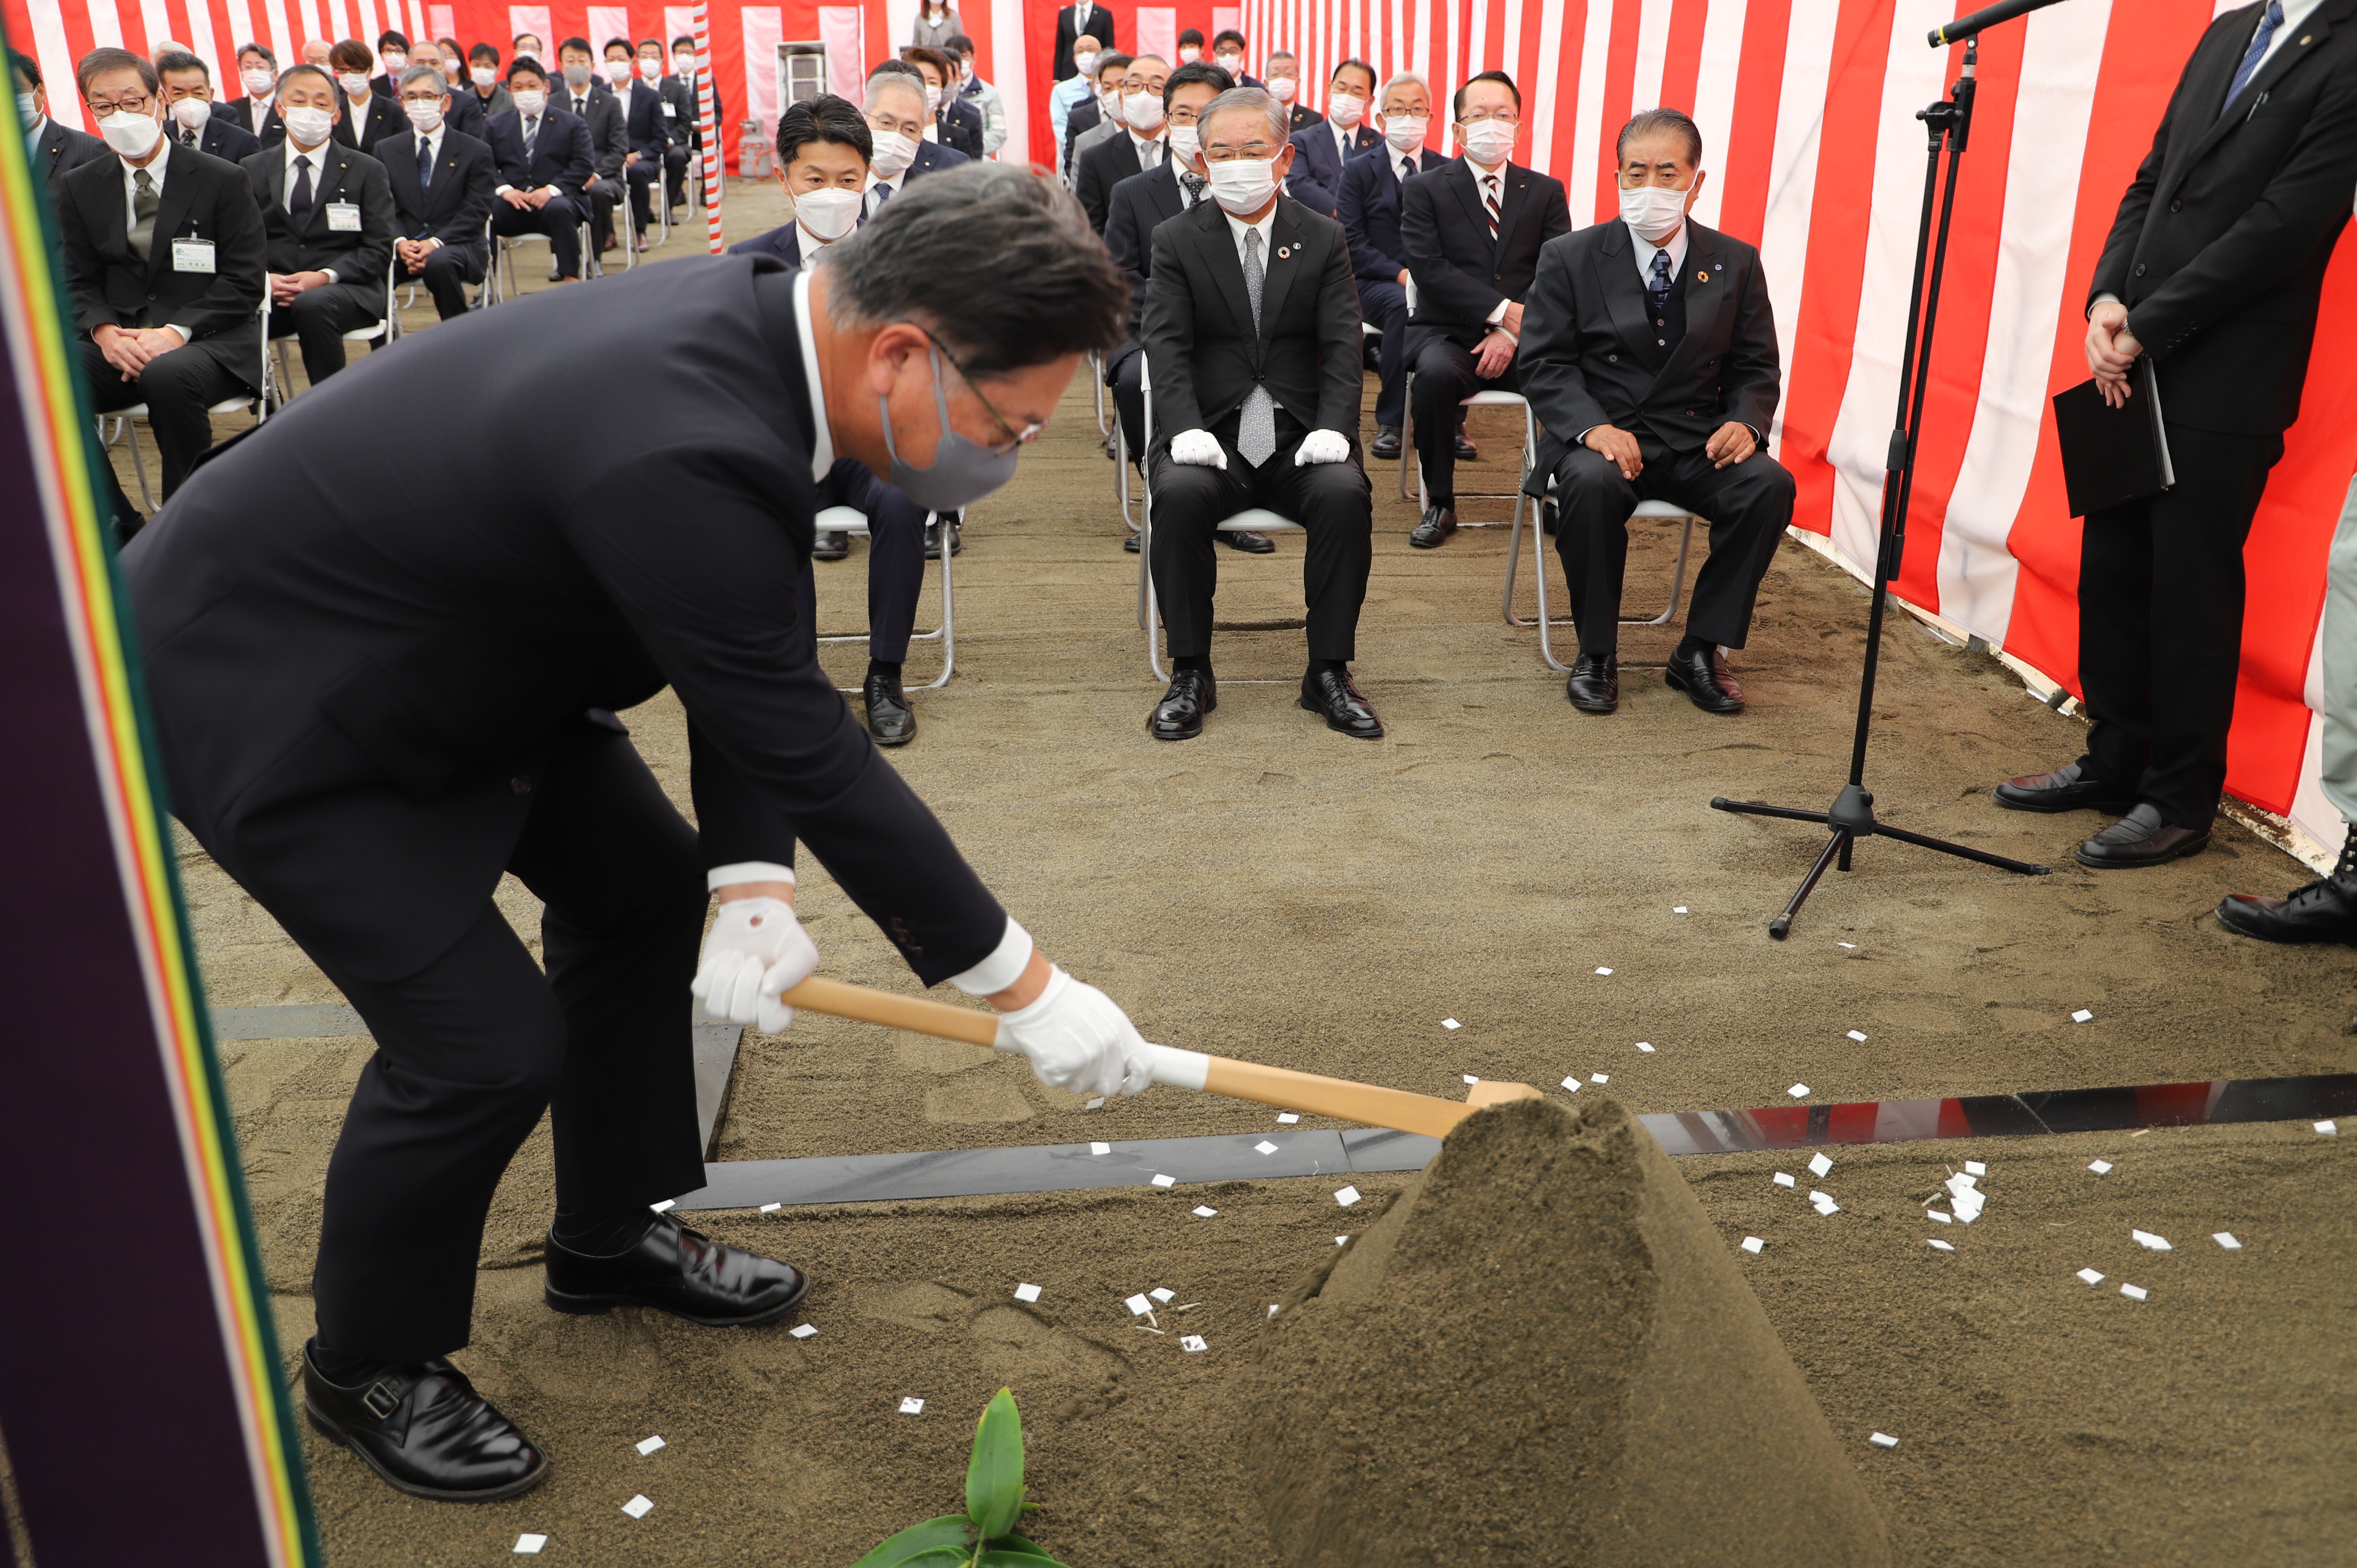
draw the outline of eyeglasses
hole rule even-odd
[[[1218,164],[1242,160],[1263,160],[1275,158],[1277,150],[1265,143],[1255,141],[1242,147],[1207,146],[1201,150],[1202,158],[1208,163]]]
[[[1519,124],[1519,113],[1509,111],[1485,112],[1478,110],[1464,113],[1458,124],[1469,124],[1493,122],[1512,126]]]
[[[156,100],[151,95],[143,93],[113,101],[88,100],[88,106],[94,118],[102,118],[116,113],[126,113],[135,115],[149,113],[156,105]]]
[[[980,390],[974,378],[947,346],[920,323],[909,322],[924,334],[933,347],[957,371],[964,384],[1009,439],[1004,444],[988,448],[993,456],[1005,456],[1035,440],[1043,432],[1044,424],[1031,422],[1018,434],[1014,427]]]

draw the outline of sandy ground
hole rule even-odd
[[[2068,858],[2098,819],[1998,812],[1990,784],[2074,756],[2081,726],[2029,699],[2005,669],[1900,617],[1889,633],[1868,780],[1890,822],[2056,866],[2022,879],[1882,842],[1820,888],[1789,944],[1763,931],[1823,841],[1815,829],[1710,812],[1713,794],[1821,808],[1846,773],[1866,595],[1851,579],[1789,542],[1766,582],[1750,646],[1730,657],[1751,711],[1713,719],[1633,667],[1618,715],[1583,717],[1498,607],[1506,531],[1469,530],[1437,553],[1406,547],[1414,510],[1377,474],[1376,557],[1356,671],[1391,731],[1376,745],[1337,737],[1294,705],[1298,630],[1223,631],[1214,648],[1224,699],[1201,739],[1157,746],[1135,585],[1084,384],[1009,489],[974,511],[958,575],[958,677],[916,701],[920,736],[892,757],[1049,953],[1124,1001],[1151,1039],[1436,1093],[1462,1094],[1461,1074],[1541,1083],[1600,1070],[1632,1111],[1767,1105],[1803,1080],[1815,1101],[2350,1069],[2347,953],[2274,950],[2230,937],[2207,912],[2229,890],[2282,891],[2308,874],[2234,825],[2196,859],[2145,874],[2093,874]],[[556,1456],[554,1478],[526,1499],[471,1509],[401,1499],[332,1446],[311,1443],[314,1488],[333,1561],[356,1564],[480,1563],[545,1530],[551,1561],[841,1565],[897,1526],[956,1508],[972,1417],[1002,1380],[1024,1401],[1045,1545],[1078,1568],[1270,1562],[1222,1376],[1287,1284],[1352,1226],[1320,1180],[711,1217],[713,1233],[808,1265],[817,1338],[704,1331],[656,1317],[559,1318],[539,1304],[535,1256],[550,1198],[544,1129],[514,1166],[491,1219],[468,1370]],[[2357,1251],[2341,1141],[2292,1124],[1845,1152],[1825,1187],[1845,1210],[1825,1220],[1768,1179],[1789,1155],[1682,1162],[1715,1224],[1770,1243],[1743,1265],[1910,1564],[2345,1563],[2357,1552],[2357,1415],[2351,1403]],[[1036,1085],[1019,1062],[810,1018],[785,1038],[748,1037],[721,1155],[747,1158],[1248,1131],[1271,1124],[1260,1108],[1161,1090],[1097,1113]],[[320,1177],[364,1040],[258,1041],[222,1047],[285,1348],[305,1337]],[[183,839],[183,869],[211,1001],[223,1006],[332,1000],[335,993],[263,913]],[[882,939],[815,873],[802,905],[832,974],[912,987]],[[1267,559],[1222,553],[1223,621],[1299,617],[1297,535]],[[1971,1229],[1923,1224],[1918,1206],[1962,1158],[1989,1159],[1989,1214]],[[685,807],[684,725],[668,695],[627,715],[643,753]],[[1204,1355],[1132,1326],[1120,1298],[1157,1283],[1175,1289]],[[861,628],[864,552],[821,571],[822,630]],[[1631,609],[1657,609],[1676,535],[1652,529],[1632,554]],[[1477,411],[1484,461],[1461,488],[1507,489],[1516,428]],[[775,220],[769,197],[735,188],[732,237]],[[1624,634],[1625,659],[1659,661],[1676,627]],[[530,936],[533,900],[511,883],[501,904]],[[846,684],[865,660],[855,643],[829,655]],[[2169,1236],[2171,1254],[2135,1248],[2131,1226]],[[658,1506],[635,1522],[618,1510],[637,1491]]]

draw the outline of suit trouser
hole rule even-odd
[[[1246,508],[1264,507],[1298,523],[1308,532],[1304,582],[1308,657],[1346,661],[1355,657],[1355,629],[1365,596],[1372,561],[1372,492],[1353,440],[1351,458],[1340,463],[1296,465],[1297,435],[1255,470],[1223,439],[1226,469],[1174,463],[1163,455],[1152,466],[1153,507],[1150,569],[1172,659],[1209,655],[1217,573],[1214,537],[1217,522]]]
[[[539,209],[511,207],[504,199],[496,199],[493,208],[493,232],[498,238],[536,233],[547,238],[560,277],[577,278],[581,273],[579,226],[582,221],[582,210],[570,197],[560,191]]]
[[[663,159],[666,185],[666,199],[669,205],[678,206],[685,203],[685,174],[691,153],[687,146],[673,145],[667,149]]]
[[[482,283],[487,263],[480,244],[442,245],[426,258],[421,276],[441,318],[446,321],[466,313],[469,307],[463,285]]]
[[[593,247],[601,253],[615,234],[612,215],[622,196],[619,181],[616,178],[600,177],[597,185],[587,191]]]
[[[1639,435],[1643,466],[1632,483],[1611,460],[1586,446],[1570,447],[1556,470],[1557,542],[1582,653],[1606,655],[1615,652],[1629,543],[1627,524],[1639,501],[1659,499],[1692,508],[1710,524],[1709,553],[1695,576],[1686,625],[1686,633],[1727,649],[1744,648],[1760,585],[1793,513],[1795,488],[1791,473],[1762,449],[1743,462],[1718,469],[1702,449],[1676,453],[1650,434]]]
[[[646,228],[654,221],[651,190],[661,170],[657,164],[643,156],[640,160],[629,166],[625,172],[629,190],[634,231],[642,236]]]
[[[2357,481],[2352,481],[2331,547],[2327,577],[2327,592],[2319,639],[2321,687],[2320,787],[2345,821],[2357,822]]]
[[[670,802],[625,736],[587,726],[542,771],[509,869],[547,904],[542,925],[545,975],[490,900],[459,941],[415,974],[392,983],[365,983],[321,963],[367,1024],[378,1048],[361,1074],[328,1168],[314,1293],[321,1342],[340,1352],[408,1361],[444,1354],[467,1344],[482,1228],[500,1176],[545,1109],[552,1112],[557,1208],[585,1217],[619,1214],[702,1185],[687,989],[694,972],[707,897],[696,832]]]
[[[307,290],[285,306],[274,305],[270,317],[273,339],[292,336],[297,338],[307,377],[314,387],[347,366],[344,333],[383,321],[388,310],[382,281],[365,283],[339,282]]]
[[[1436,335],[1425,338],[1409,367],[1415,373],[1412,390],[1414,441],[1428,499],[1432,507],[1454,507],[1455,440],[1461,424],[1463,399],[1483,391],[1519,392],[1519,362],[1510,362],[1499,379],[1484,380],[1476,373],[1474,354],[1455,341]]]
[[[2134,787],[2136,799],[2156,805],[2172,825],[2201,830],[2212,822],[2225,777],[2227,739],[2233,712],[2244,604],[2244,547],[2270,469],[2283,454],[2281,436],[2205,432],[2169,423],[2165,424],[2176,484],[2159,495],[2089,515],[2084,523],[2080,577],[2080,669],[2091,725],[2082,769],[2091,778]]]
[[[1108,381],[1113,390],[1117,416],[1131,461],[1144,470],[1143,434],[1145,422],[1143,379],[1146,361],[1141,344],[1134,338],[1118,349],[1108,366]]]
[[[193,463],[212,442],[209,408],[252,388],[221,360],[210,339],[187,345],[152,359],[135,380],[127,381],[86,337],[80,345],[83,374],[91,392],[93,413],[104,413],[144,403],[159,456],[161,498],[168,500],[187,477]],[[108,463],[104,470],[112,489],[115,518],[120,521],[137,517]]]
[[[1380,330],[1378,367],[1379,389],[1374,411],[1377,425],[1395,428],[1401,424],[1405,404],[1406,299],[1405,289],[1395,282],[1361,280],[1357,283],[1362,320]]]
[[[923,578],[925,512],[900,490],[883,482],[856,459],[838,459],[817,488],[817,506],[851,506],[867,516],[869,531],[867,588],[870,658],[887,663],[905,663]],[[797,592],[803,624],[817,633],[814,566],[806,562]]]

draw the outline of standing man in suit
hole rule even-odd
[[[260,149],[260,140],[219,113],[211,100],[212,91],[209,67],[194,53],[173,51],[160,56],[156,63],[169,118],[166,134],[182,145],[235,164]]]
[[[81,366],[96,413],[145,404],[160,456],[163,497],[171,499],[211,439],[209,411],[214,403],[262,386],[262,360],[257,317],[264,289],[264,231],[245,180],[237,171],[164,136],[160,81],[147,60],[123,49],[99,48],[83,57],[76,70],[81,99],[104,134],[103,157],[66,167],[52,186],[66,282],[71,296]],[[128,540],[143,521],[124,494],[110,464],[104,466],[119,539]]]
[[[641,81],[630,40],[616,37],[603,45],[606,83],[621,107],[627,145],[623,174],[630,199],[635,249],[641,253],[650,248],[645,231],[654,220],[652,189],[665,171],[665,160],[671,145],[660,93],[651,82]]]
[[[267,233],[272,337],[297,337],[307,378],[314,387],[346,367],[344,333],[383,320],[391,314],[386,283],[397,221],[384,168],[375,158],[345,146],[332,136],[341,95],[339,84],[315,67],[294,67],[280,79],[278,112],[287,132],[284,144],[252,155],[243,164]]]
[[[343,97],[334,137],[345,146],[367,154],[381,137],[398,133],[407,122],[391,99],[375,94],[370,84],[373,56],[368,46],[356,39],[344,39],[331,46],[328,68]],[[263,139],[265,147],[274,145],[267,134]]]
[[[1079,64],[1075,57],[1082,51],[1079,41],[1084,38],[1092,40],[1100,49],[1117,47],[1117,16],[1110,6],[1092,0],[1076,0],[1075,4],[1063,6],[1059,10],[1052,78],[1061,83],[1078,74],[1090,74],[1088,68]]]
[[[1522,96],[1504,71],[1477,74],[1454,94],[1453,115],[1463,156],[1441,169],[1409,179],[1402,189],[1401,240],[1420,301],[1404,333],[1405,363],[1415,373],[1412,393],[1415,443],[1428,498],[1426,514],[1409,538],[1415,548],[1438,548],[1456,530],[1454,477],[1461,401],[1480,390],[1520,391],[1515,354],[1523,328],[1523,311],[1543,244],[1570,230],[1566,194],[1560,181],[1510,161],[1521,121]]]
[[[1793,514],[1793,479],[1765,450],[1781,389],[1778,341],[1765,279],[1755,247],[1695,223],[1688,215],[1704,182],[1701,134],[1685,114],[1666,107],[1639,113],[1617,138],[1620,219],[1554,240],[1544,248],[1522,326],[1521,387],[1548,435],[1547,448],[1526,487],[1538,499],[1554,478],[1561,520],[1556,535],[1579,641],[1566,695],[1582,713],[1610,714],[1618,704],[1617,638],[1630,516],[1641,500],[1670,500],[1710,520],[1710,552],[1695,579],[1685,634],[1670,658],[1664,680],[1708,714],[1741,713],[1744,693],[1728,676],[1722,650],[1744,647],[1759,586]]]
[[[1198,129],[1213,199],[1155,229],[1143,324],[1156,433],[1148,467],[1153,500],[1149,566],[1166,625],[1174,680],[1148,722],[1154,738],[1177,742],[1198,736],[1217,698],[1210,655],[1216,567],[1211,541],[1218,521],[1249,507],[1265,507],[1300,523],[1308,535],[1305,576],[1308,660],[1298,702],[1346,736],[1379,738],[1384,730],[1348,670],[1371,565],[1371,491],[1353,437],[1361,390],[1359,311],[1340,225],[1284,197],[1277,187],[1294,156],[1284,107],[1265,91],[1237,88],[1218,96],[1200,114]]]
[[[548,239],[559,283],[578,281],[581,274],[579,227],[587,218],[589,203],[583,186],[594,171],[594,156],[587,127],[578,117],[549,106],[547,77],[535,60],[517,59],[509,69],[506,86],[516,107],[489,120],[487,139],[499,166],[499,183],[494,187],[493,233],[496,238],[535,232]]]
[[[896,59],[878,62],[868,78],[863,112],[871,130],[871,156],[866,216],[874,217],[913,179],[934,171],[960,166],[968,161],[961,154],[922,138],[928,117],[925,110],[922,75],[913,67]]]
[[[636,50],[640,78],[657,91],[667,144],[662,160],[666,209],[679,207],[685,202],[685,173],[691,148],[695,112],[684,83],[666,71],[663,46],[659,38],[640,39]]]
[[[402,72],[401,102],[411,129],[379,145],[398,222],[394,250],[397,276],[422,280],[446,322],[468,309],[464,285],[484,282],[489,263],[486,220],[491,213],[499,172],[489,145],[448,127],[451,89],[437,67],[415,63]]]
[[[1298,63],[1291,51],[1278,50],[1267,56],[1265,67],[1271,73],[1265,86],[1288,109],[1290,128],[1295,134],[1322,122],[1323,116],[1297,102],[1299,83]]]
[[[1170,68],[1158,55],[1138,55],[1128,65],[1122,83],[1124,134],[1110,136],[1075,159],[1075,192],[1092,226],[1102,234],[1106,221],[1111,189],[1121,181],[1167,161],[1164,96]]]
[[[278,71],[274,53],[256,41],[241,45],[236,58],[242,94],[216,105],[215,113],[232,121],[236,125],[261,139],[272,112]]]
[[[1353,158],[1383,145],[1383,136],[1364,122],[1377,93],[1373,68],[1362,61],[1349,59],[1337,65],[1329,81],[1327,116],[1314,116],[1296,131],[1292,138],[1297,149],[1296,167],[1340,198],[1344,166]]]
[[[564,40],[557,48],[563,84],[554,93],[554,107],[580,119],[587,127],[593,149],[593,173],[584,186],[589,201],[593,245],[600,255],[616,243],[611,214],[625,194],[624,173],[629,162],[630,140],[621,104],[597,70],[596,57],[585,38],[574,38]]]
[[[1406,286],[1411,278],[1401,226],[1404,188],[1415,177],[1447,167],[1448,161],[1423,146],[1431,115],[1429,90],[1422,76],[1402,71],[1383,87],[1381,117],[1384,134],[1373,144],[1386,151],[1357,156],[1342,165],[1338,214],[1350,239],[1363,320],[1378,328],[1379,390],[1375,406],[1376,435],[1368,451],[1378,460],[1396,460],[1401,456],[1408,330]],[[1296,137],[1297,144],[1325,139],[1315,128]]]
[[[925,138],[957,151],[971,160],[984,156],[982,112],[959,99],[953,88],[959,77],[957,62],[943,50],[925,46],[909,46],[901,51],[901,59],[918,68],[923,78],[930,117]]]
[[[35,189],[38,193],[52,188],[59,177],[83,165],[105,160],[112,156],[106,141],[63,124],[49,114],[47,95],[38,63],[31,57],[11,48],[9,57]]]
[[[2128,402],[2136,360],[2152,358],[2176,480],[2168,491],[2086,517],[2080,565],[2080,670],[2091,724],[2085,754],[2057,771],[1999,785],[1997,803],[2018,810],[2126,812],[2075,852],[2083,865],[2133,869],[2198,853],[2207,845],[2225,776],[2244,608],[2244,545],[2286,430],[2296,419],[2314,337],[2322,278],[2352,206],[2357,156],[2357,0],[2268,0],[2220,15],[2193,49],[2146,159],[2125,195],[2091,285],[2086,352],[2091,371],[2115,407]]]
[[[380,72],[371,82],[371,91],[391,101],[399,102],[398,78],[411,62],[411,45],[405,36],[394,29],[380,33],[375,48]]]

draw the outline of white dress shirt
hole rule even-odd
[[[282,208],[294,192],[297,173],[294,166],[297,157],[308,158],[315,210],[323,197],[322,186],[326,168],[326,156],[333,137],[308,150],[297,149],[290,136],[283,144],[284,183],[282,188]],[[331,268],[319,268],[331,283],[339,281],[337,273]]]
[[[2319,7],[2321,0],[2280,0],[2284,21],[2276,30],[2259,63],[2254,70],[2254,76],[2285,48],[2287,42],[2295,41],[2295,36],[2299,28]],[[2251,38],[2255,41],[2260,29],[2265,27],[2265,9],[2263,5],[2259,21],[2255,25]]]
[[[874,193],[878,187],[888,188],[894,198],[902,192],[909,170],[903,169],[900,174],[886,180],[870,173],[863,215],[871,219],[877,215],[881,206]]]
[[[1245,253],[1245,237],[1248,233],[1257,231],[1261,236],[1260,257],[1265,274],[1274,259],[1271,244],[1275,209],[1274,205],[1259,221],[1248,223],[1232,213],[1226,214],[1241,263]]]
[[[834,456],[814,334],[810,297],[813,274],[807,266],[797,273],[793,285],[793,306],[807,393],[812,411],[812,476],[813,482],[823,480],[834,463]]]
[[[1656,246],[1646,241],[1631,228],[1630,231],[1638,269],[1646,288],[1650,291],[1652,284],[1654,257],[1666,251],[1670,259],[1670,273],[1674,282],[1683,266],[1688,249],[1689,224],[1682,220],[1679,227],[1671,237],[1666,246]]]
[[[1159,138],[1144,136],[1132,128],[1128,133],[1132,140],[1141,170],[1150,170],[1159,166],[1167,155],[1167,150]]]
[[[168,145],[159,144],[159,151],[145,166],[159,203],[170,155]],[[133,166],[124,161],[123,168],[127,234],[136,224],[135,197],[136,193],[135,172]],[[179,334],[183,344],[189,340],[189,333],[175,324],[164,323],[164,327]],[[170,244],[169,238],[160,235],[151,235],[151,254],[155,243]],[[28,149],[37,145],[39,133],[36,131],[27,133]]]
[[[1501,162],[1493,167],[1486,169],[1468,157],[1466,161],[1468,169],[1473,174],[1477,184],[1477,199],[1485,199],[1490,194],[1495,194],[1501,215],[1506,192],[1502,177],[1511,162]],[[1501,327],[1512,300],[1501,299],[1485,319],[1487,325]],[[1493,193],[1485,188],[1486,183],[1492,180],[1498,182]],[[1415,157],[1413,153],[1403,157]]]

